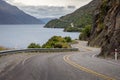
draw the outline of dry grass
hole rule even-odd
[[[1,46],[0,47],[0,51],[4,50],[8,50],[9,49]]]

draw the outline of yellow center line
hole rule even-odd
[[[102,74],[94,71],[90,69],[84,67],[70,60],[70,57],[73,55],[65,55],[63,58],[65,62],[66,62],[76,68],[85,72],[93,74],[106,80],[117,80],[115,79],[110,77]]]

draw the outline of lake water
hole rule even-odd
[[[79,33],[73,33],[67,32],[63,32],[63,29],[55,29],[47,28],[43,28],[44,25],[0,25],[0,46],[4,46],[10,48],[14,48],[19,49],[26,48],[29,44],[33,42],[37,43],[41,45],[48,41],[48,39],[55,35],[60,36],[64,36],[62,37],[69,36],[73,39],[78,39],[79,35]]]

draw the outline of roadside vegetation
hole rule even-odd
[[[71,47],[70,44],[71,43],[74,41],[69,37],[68,37],[54,36],[53,37],[49,39],[46,43],[41,46],[40,45],[35,43],[30,43],[32,44],[28,45],[28,48],[70,48]]]
[[[35,43],[31,43],[28,47],[29,48],[41,48],[41,46],[40,45]]]
[[[88,40],[90,36],[91,28],[93,26],[89,25],[86,25],[85,28],[83,28],[79,37],[80,40]]]

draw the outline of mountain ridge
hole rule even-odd
[[[88,24],[92,25],[92,19],[94,10],[96,9],[98,4],[99,4],[100,0],[94,0],[92,1],[86,5],[81,7],[72,13],[69,14],[61,17],[58,19],[51,20],[51,21],[47,23],[44,27],[51,28],[63,28],[70,27],[70,24],[73,23],[75,27],[81,28],[87,26],[85,25],[90,25]],[[91,8],[91,9],[88,8],[92,7]]]
[[[13,6],[2,0],[0,0],[0,15],[1,13],[0,18],[0,24],[40,24],[43,22],[34,17],[30,15],[29,15],[22,11],[18,8],[15,6]]]

